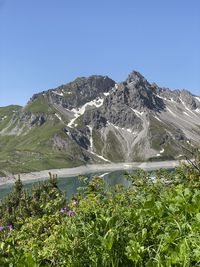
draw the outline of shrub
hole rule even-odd
[[[68,266],[72,267],[89,266],[176,266],[199,266],[200,260],[200,182],[198,171],[189,166],[181,166],[173,172],[161,170],[151,173],[140,171],[133,175],[126,174],[131,183],[127,189],[120,185],[113,187],[107,188],[100,177],[95,177],[90,181],[84,178],[85,185],[73,199],[68,201],[57,187],[56,180],[46,182],[38,187],[34,188],[31,195],[24,197],[19,181],[17,186],[20,198],[11,215],[12,220],[14,215],[13,230],[7,228],[1,230],[1,251],[0,258],[2,266]],[[25,212],[25,208],[21,210],[23,198],[23,207],[28,207],[30,215]],[[9,216],[2,213],[3,218],[5,217]],[[16,265],[5,265],[14,263]]]

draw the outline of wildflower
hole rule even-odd
[[[67,212],[69,209],[70,208],[64,207],[60,209],[60,212],[63,213]]]
[[[0,226],[0,231],[1,231],[5,228],[3,226]]]
[[[76,214],[75,211],[71,210],[67,207],[63,207],[65,208],[61,208],[60,211],[62,213],[64,213],[68,215],[68,216],[72,216]]]
[[[64,213],[65,211],[64,207],[63,209],[62,207],[60,210],[61,213]]]
[[[13,226],[11,225],[9,225],[7,226],[9,230],[13,230]]]
[[[71,210],[68,210],[67,213],[68,216],[72,216],[76,214],[75,211]]]

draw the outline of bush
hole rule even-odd
[[[18,204],[10,215],[15,221],[13,225],[14,229],[6,229],[1,231],[1,246],[0,263],[4,266],[68,266],[72,267],[89,266],[190,266],[199,266],[200,259],[200,174],[196,169],[187,165],[179,167],[173,173],[165,170],[159,170],[153,174],[141,171],[133,175],[127,175],[127,179],[131,180],[131,185],[127,189],[119,185],[112,188],[107,188],[100,177],[95,177],[90,181],[84,179],[86,185],[71,201],[63,200],[64,196],[57,188],[56,183],[47,182],[38,188],[33,190],[32,195],[27,198],[23,207],[27,205],[30,215],[20,209],[24,193],[18,183],[19,200]],[[31,203],[35,200],[39,211]],[[8,215],[1,214],[9,220]]]

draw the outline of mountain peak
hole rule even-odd
[[[134,82],[136,83],[140,82],[147,83],[147,81],[142,74],[136,71],[132,71],[128,76],[127,81],[129,83]]]
[[[13,170],[32,171],[34,167],[45,168],[75,166],[97,162],[128,162],[137,160],[156,159],[177,159],[186,152],[181,149],[190,144],[199,148],[200,120],[200,98],[192,95],[189,91],[183,90],[174,91],[148,82],[138,71],[132,71],[126,80],[118,84],[107,76],[93,75],[89,77],[80,77],[71,82],[35,95],[23,109],[11,108],[0,108],[0,147],[2,151],[2,157],[0,157],[0,169],[6,171]],[[5,162],[4,155],[8,155],[10,160]],[[30,162],[34,162],[31,169]]]

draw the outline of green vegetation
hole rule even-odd
[[[101,155],[103,146],[104,146],[104,141],[103,141],[101,136],[98,132],[97,130],[93,129],[92,133],[93,143],[95,144],[93,144],[95,147],[95,151],[96,153]]]
[[[116,162],[122,162],[123,160],[123,153],[119,145],[119,141],[118,141],[116,136],[114,135],[112,131],[108,131],[110,132],[108,133],[106,142],[107,142],[109,147],[109,151],[107,152],[107,156],[111,161]]]
[[[46,96],[45,96],[42,95],[38,96],[36,100],[33,101],[25,107],[25,111],[27,111],[35,113],[52,113],[52,109],[50,105],[49,104],[48,100]]]
[[[53,147],[54,141],[55,136],[67,142],[68,136],[64,133],[63,128],[63,124],[55,118],[55,120],[50,120],[45,123],[39,127],[34,127],[28,131],[25,139],[23,135],[5,135],[0,136],[0,147],[1,151],[0,156],[0,167],[3,172],[7,172],[16,173],[36,171],[47,169],[58,168],[72,167],[76,166],[81,165],[81,161],[74,159],[74,156],[80,153],[80,148],[74,144],[68,144],[69,152],[63,148],[59,149]],[[75,153],[71,154],[72,149]]]
[[[0,266],[67,266],[71,267],[92,266],[126,266],[154,266],[164,267],[177,266],[199,266],[200,260],[200,163],[198,156],[196,161],[190,165],[184,165],[171,172],[164,170],[157,171],[153,174],[141,171],[133,175],[127,175],[131,185],[127,188],[118,185],[113,188],[106,187],[101,178],[95,177],[90,181],[86,178],[82,178],[85,183],[85,187],[79,189],[79,193],[70,200],[66,200],[66,196],[58,189],[56,177],[51,175],[49,181],[35,186],[30,194],[23,190],[23,186],[19,178],[16,182],[12,192],[0,203],[0,241]]]
[[[1,107],[0,108],[0,131],[4,129],[5,129],[6,126],[8,126],[8,124],[12,117],[14,113],[18,112],[22,107],[21,106],[13,105],[9,105],[11,106]]]
[[[0,176],[4,176],[10,173],[14,174],[26,172],[37,171],[48,169],[73,167],[82,165],[84,161],[81,149],[75,142],[69,141],[69,136],[65,133],[64,128],[68,121],[64,120],[60,121],[55,114],[58,113],[62,118],[62,116],[56,108],[56,105],[49,105],[49,103],[46,95],[40,94],[35,100],[31,101],[24,107],[21,113],[21,106],[11,106],[0,108],[0,167],[1,171]]]

